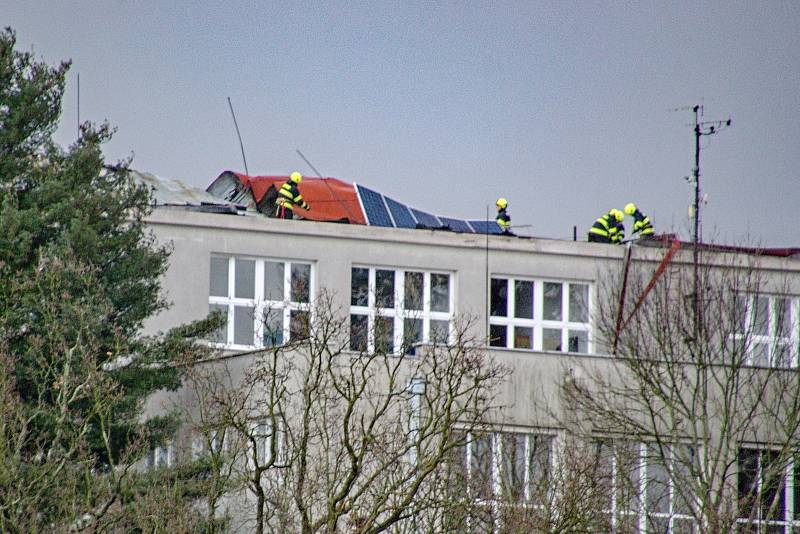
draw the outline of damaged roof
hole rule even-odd
[[[154,206],[187,208],[197,211],[224,213],[235,213],[239,211],[234,203],[223,200],[210,194],[203,190],[186,184],[180,180],[163,178],[156,175],[130,169],[129,174],[135,182],[146,186],[151,192],[151,201]]]
[[[406,205],[360,184],[350,183],[334,178],[304,178],[298,187],[301,194],[311,207],[311,211],[295,208],[296,213],[309,220],[401,228],[445,230],[464,233],[482,233],[501,234],[501,230],[494,220],[467,220],[434,215]],[[251,176],[231,171],[223,171],[206,190],[215,197],[225,201],[241,204],[269,216],[275,208],[274,203],[278,188],[288,180],[289,176]]]

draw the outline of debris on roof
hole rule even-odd
[[[130,176],[138,183],[145,185],[150,189],[152,202],[156,206],[179,207],[188,208],[194,211],[235,214],[239,212],[235,203],[227,202],[200,189],[188,185],[178,179],[166,179],[150,173],[146,173],[134,170],[129,170]]]
[[[350,183],[334,178],[317,178],[305,177],[298,187],[304,199],[311,207],[310,212],[296,206],[294,212],[308,220],[400,228],[441,230],[465,233],[479,233],[502,234],[501,230],[495,221],[470,221],[433,215],[406,205],[359,184]],[[243,205],[272,217],[278,189],[288,180],[288,176],[251,176],[231,171],[223,171],[206,190],[213,197]]]

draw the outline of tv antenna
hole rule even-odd
[[[227,99],[232,116],[240,147],[246,174],[250,176],[247,164],[241,136],[237,121],[235,115],[232,105],[230,97],[227,97]]]
[[[700,142],[701,137],[714,135],[731,126],[732,120],[729,115],[728,120],[708,121],[701,121],[700,119],[703,115],[703,105],[696,105],[691,108],[695,117],[694,127],[695,141],[695,164],[692,171],[694,190],[693,221],[693,243],[696,245],[702,241],[700,207],[701,203],[700,172],[700,153],[701,149]]]

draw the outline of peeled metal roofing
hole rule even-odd
[[[153,174],[132,170],[128,172],[134,180],[147,186],[151,192],[151,198],[156,205],[185,206],[218,205],[227,205],[230,204],[198,188],[190,186],[179,180],[163,178]]]
[[[297,207],[294,212],[306,219],[318,221],[341,222],[387,227],[442,230],[463,233],[484,233],[501,234],[500,230],[495,221],[483,222],[479,225],[465,220],[438,216],[419,210],[397,201],[362,185],[345,182],[334,178],[318,178],[304,177],[298,188],[303,197],[311,207],[310,212]],[[207,192],[218,198],[246,206],[268,215],[274,209],[274,193],[288,180],[288,176],[251,176],[231,171],[224,171],[207,187]]]

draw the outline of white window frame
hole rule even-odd
[[[490,327],[487,336],[487,342],[490,348],[505,348],[496,345],[491,345],[491,326],[506,326],[506,348],[515,348],[519,350],[534,351],[542,351],[543,329],[561,330],[561,352],[569,352],[569,330],[586,332],[587,338],[587,347],[586,354],[594,354],[593,339],[591,325],[591,314],[593,303],[593,284],[588,281],[527,278],[507,275],[493,274],[490,279],[505,280],[507,284],[506,307],[506,317],[491,315],[491,290],[487,310]],[[533,319],[513,317],[516,296],[515,285],[517,281],[534,283]],[[562,285],[562,321],[547,320],[543,319],[544,303],[544,287],[545,283],[553,283]],[[582,322],[569,321],[569,304],[570,288],[572,284],[586,286],[588,298],[586,305],[587,311],[587,322]],[[514,327],[533,328],[533,346],[529,348],[518,348],[514,347]]]
[[[755,515],[752,521],[747,518],[741,518],[737,519],[737,524],[752,526],[755,528],[754,532],[762,532],[767,533],[770,526],[782,526],[785,531],[788,527],[793,532],[800,528],[800,519],[794,519],[795,506],[800,506],[800,503],[794,503],[794,492],[795,484],[800,483],[799,477],[795,477],[795,472],[796,460],[789,460],[784,468],[784,472],[785,482],[783,486],[785,508],[784,511],[784,518],[781,520],[776,520],[760,519],[760,510],[756,507]],[[744,445],[740,449],[758,452],[758,466],[756,480],[758,487],[758,492],[761,493],[764,480],[762,466],[763,459],[763,454],[769,452],[769,449],[759,448],[755,446],[749,447]]]
[[[653,465],[648,460],[648,447],[654,443],[633,443],[629,441],[601,441],[602,445],[608,448],[610,452],[611,469],[610,490],[611,507],[601,511],[609,516],[612,529],[617,529],[618,515],[635,516],[638,530],[644,534],[653,531],[649,522],[650,518],[669,520],[669,532],[673,532],[676,528],[675,521],[696,523],[691,514],[679,512],[676,508],[679,497],[673,477],[667,476],[669,507],[668,512],[660,512],[652,511],[647,508],[647,486],[649,478],[649,466]],[[621,497],[618,492],[620,486],[619,477],[628,475],[620,472],[618,448],[622,443],[635,447],[636,457],[634,461],[638,470],[638,480],[635,481],[637,494],[634,498],[638,504],[638,510],[620,509],[620,503]],[[684,446],[679,444],[674,446],[664,445],[670,449],[670,466],[664,466],[667,471],[678,469],[673,455],[675,446]]]
[[[397,354],[402,350],[404,341],[404,319],[417,319],[422,321],[422,338],[421,343],[430,343],[431,321],[446,321],[448,325],[447,343],[453,343],[453,321],[455,302],[455,273],[451,272],[419,269],[403,269],[388,267],[381,267],[353,264],[350,271],[351,281],[350,287],[352,292],[352,275],[354,269],[368,269],[368,306],[357,306],[352,304],[352,293],[350,297],[349,315],[367,316],[367,352],[372,354],[375,350],[375,325],[376,317],[387,317],[393,319],[393,342],[392,353]],[[404,306],[405,294],[405,276],[407,272],[423,274],[423,283],[422,310],[406,310]],[[390,308],[377,307],[376,300],[376,273],[378,271],[394,271],[394,306]],[[435,311],[431,310],[431,276],[435,275],[448,275],[448,312]]]
[[[549,440],[548,465],[549,473],[553,473],[556,449],[556,436],[544,433],[518,431],[516,432],[493,432],[480,437],[490,437],[492,458],[490,463],[491,471],[490,476],[492,497],[488,501],[484,499],[476,499],[479,504],[497,503],[505,505],[529,506],[533,498],[532,491],[532,482],[530,478],[532,468],[530,464],[532,440],[536,438],[540,438]],[[515,502],[503,501],[501,481],[502,476],[501,469],[503,465],[503,436],[518,436],[525,436],[525,447],[524,451],[525,459],[523,502]],[[477,436],[468,435],[465,451],[466,472],[469,480],[473,478],[472,467],[473,448]]]
[[[776,349],[781,345],[781,351],[788,349],[790,367],[796,368],[798,364],[798,352],[800,352],[800,299],[793,295],[764,294],[742,294],[737,296],[745,299],[745,317],[743,318],[746,330],[755,328],[754,316],[756,312],[758,299],[768,299],[768,333],[765,335],[754,332],[736,332],[735,337],[740,340],[747,340],[748,344],[746,357],[749,364],[756,366],[764,366],[765,362],[756,360],[756,346],[767,344],[768,366],[777,368],[776,356],[780,353]],[[786,300],[789,306],[789,324],[784,326],[788,331],[788,336],[778,336],[776,320],[779,300]]]
[[[154,446],[150,451],[148,457],[148,465],[150,469],[171,468],[175,463],[175,453],[176,455],[174,439],[163,444]]]
[[[316,283],[316,264],[309,261],[298,261],[279,258],[266,258],[246,256],[232,256],[212,253],[211,258],[228,258],[228,296],[212,296],[209,289],[209,305],[227,306],[226,342],[210,342],[213,347],[240,350],[248,350],[267,346],[263,343],[265,315],[268,310],[280,310],[283,316],[282,344],[290,339],[291,312],[310,312],[315,293]],[[235,297],[235,266],[237,260],[255,261],[254,277],[254,298]],[[284,267],[284,275],[283,300],[269,300],[265,299],[264,272],[266,263],[282,263]],[[235,320],[235,307],[253,308],[253,323],[254,338],[252,344],[234,344]],[[291,301],[291,274],[293,265],[309,266],[309,302]]]

